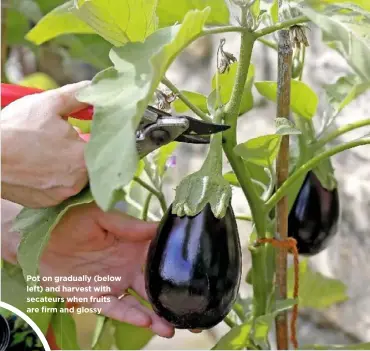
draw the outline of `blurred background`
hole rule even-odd
[[[343,153],[333,158],[341,198],[342,216],[338,234],[325,251],[308,260],[312,268],[326,276],[339,279],[347,285],[349,300],[323,310],[301,309],[298,324],[299,343],[341,344],[362,342],[370,340],[370,171],[370,146],[364,146]],[[41,16],[64,1],[36,1],[38,8],[22,7],[25,1],[2,1],[2,53],[7,52],[2,58],[2,67],[8,82],[17,83],[30,81],[30,85],[46,85],[50,88],[91,78],[100,70],[110,65],[108,54],[110,45],[98,37],[91,35],[64,35],[37,47],[24,39],[24,35]],[[225,49],[238,57],[239,38],[237,34],[201,38],[192,44],[173,64],[166,76],[180,89],[195,91],[208,95],[211,91],[211,80],[216,68],[216,52],[221,37],[226,39]],[[310,46],[306,50],[306,61],[302,79],[322,98],[323,94],[322,85],[333,83],[341,76],[350,72],[346,62],[334,51],[323,45],[320,32],[312,24],[307,32]],[[238,128],[238,143],[257,136],[273,132],[276,105],[265,100],[254,90],[254,108],[239,119]],[[176,166],[168,170],[164,191],[169,204],[174,198],[174,188],[184,176],[199,169],[207,150],[206,146],[181,145],[175,150]],[[211,330],[196,335],[186,331],[178,331],[171,341],[154,336],[145,349],[209,349],[229,328],[222,323]],[[277,56],[275,51],[256,42],[252,60],[256,68],[255,81],[276,80]],[[335,122],[338,126],[370,116],[370,94],[368,93],[353,101],[340,115]],[[93,318],[89,316],[77,316],[79,336],[82,348],[88,347],[93,330]],[[250,260],[247,243],[251,228],[248,222],[238,221],[239,231],[243,248],[244,274],[249,270]],[[235,212],[249,214],[245,199],[240,190],[233,188],[233,205]],[[314,122],[320,125],[320,117],[325,109],[324,99],[320,99],[321,104]],[[242,282],[242,294],[247,297],[251,292],[250,286]],[[138,202],[143,197],[143,193],[136,189],[134,197]],[[161,214],[154,200],[151,211],[156,214]],[[356,131],[344,136],[351,139],[356,136]],[[360,129],[359,136],[364,135],[364,129]],[[225,171],[230,169],[225,160]],[[124,207],[134,213],[135,209]]]

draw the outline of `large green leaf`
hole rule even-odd
[[[223,175],[224,179],[228,181],[231,185],[235,186],[240,187],[240,184],[234,172],[228,172]]]
[[[73,0],[71,0],[55,8],[40,20],[26,35],[26,39],[37,45],[41,44],[62,34],[75,33],[94,33],[94,30],[82,20],[75,16],[73,4]]]
[[[111,350],[113,345],[115,344],[114,331],[115,333],[115,326],[112,319],[109,319],[103,316],[98,316],[97,324],[97,328],[95,330],[94,338],[92,344],[92,350]]]
[[[97,315],[94,332],[93,334],[91,346],[93,350],[97,344],[99,340],[103,335],[105,325],[108,320],[108,318],[102,315]]]
[[[258,20],[259,16],[260,16],[261,8],[260,0],[256,0],[250,7],[250,10],[249,10],[255,20]]]
[[[251,322],[247,322],[233,328],[226,334],[222,337],[212,349],[213,350],[241,350],[246,348],[244,347],[251,343],[250,342],[249,336],[252,326]]]
[[[202,94],[196,92],[188,91],[181,91],[181,92],[192,104],[196,106],[202,111],[206,113],[208,113],[207,102],[207,97]],[[189,110],[189,108],[182,100],[178,99],[177,99],[172,105],[178,113],[181,113]]]
[[[273,23],[277,23],[278,21],[278,0],[274,0],[272,4],[271,3],[270,11],[270,15],[273,22]]]
[[[306,345],[299,347],[299,350],[369,350],[370,348],[370,343],[359,343],[359,344],[339,345],[317,345],[319,344]]]
[[[288,310],[292,308],[297,301],[293,299],[289,299],[282,301],[276,301],[276,307],[273,312],[256,318],[254,327],[251,334],[251,338],[254,343],[259,346],[263,349],[270,349],[268,339],[268,334],[270,329],[274,322],[277,315],[281,312]]]
[[[52,317],[51,323],[56,340],[56,344],[63,350],[80,350],[80,347],[78,343],[77,337],[76,324],[72,315],[68,313],[58,312]],[[64,304],[60,303],[58,307],[62,309]]]
[[[270,179],[268,175],[265,171],[263,166],[253,163],[244,161],[244,165],[248,170],[250,174],[252,179],[257,181],[262,184],[267,188],[270,182]],[[235,186],[240,187],[240,185],[235,174],[233,172],[229,172],[223,175],[223,176],[231,185]],[[258,195],[262,195],[264,191],[261,186],[256,188]]]
[[[218,74],[219,85],[220,97],[223,104],[226,104],[230,99],[232,91],[234,85],[238,62],[235,62],[230,65],[230,70],[225,72],[224,74]],[[239,115],[243,114],[252,109],[254,100],[253,101],[252,88],[254,79],[255,69],[253,63],[249,67],[248,74],[245,85],[240,106]],[[212,89],[216,89],[216,73],[212,80]]]
[[[318,103],[318,98],[314,91],[310,87],[301,81],[291,80],[291,108],[294,112],[307,119],[311,119],[315,114],[317,109]],[[260,94],[266,98],[272,101],[276,102],[277,92],[277,83],[274,81],[263,81],[259,82],[256,82],[255,85]]]
[[[107,210],[113,206],[115,202],[123,196],[123,187],[129,183],[133,176],[137,167],[136,130],[146,107],[167,69],[174,59],[181,51],[186,46],[200,35],[210,11],[208,8],[202,11],[190,11],[186,16],[182,25],[164,28],[159,30],[148,37],[144,43],[129,43],[121,48],[114,48],[110,55],[115,67],[101,72],[94,78],[91,85],[77,95],[80,100],[94,105],[94,115],[91,132],[91,138],[86,150],[86,158],[92,192],[98,204],[102,209]]]
[[[92,33],[96,32],[108,41],[117,46],[124,44],[131,41],[142,41],[157,28],[157,22],[155,12],[156,0],[110,0],[108,7],[105,0],[96,0],[92,1],[88,0],[71,0],[54,9],[41,19],[37,24],[27,35],[27,39],[38,45],[62,34],[77,33]]]
[[[130,324],[113,321],[116,327],[115,332],[115,338],[116,344],[119,350],[139,350],[145,347],[155,334],[149,329],[141,328]]]
[[[89,189],[86,189],[77,195],[70,198],[57,206],[43,209],[32,209],[24,208],[16,218],[13,226],[13,230],[22,233],[22,238],[18,250],[18,262],[22,268],[25,279],[28,275],[35,276],[38,274],[38,270],[39,260],[50,237],[51,232],[55,227],[63,216],[70,208],[83,204],[92,202],[93,200],[91,193]],[[37,285],[34,281],[28,285]]]
[[[302,260],[299,265],[299,307],[307,307],[320,309],[328,307],[336,303],[342,302],[348,299],[346,291],[347,289],[344,283],[336,279],[329,278],[322,275],[321,273],[311,270],[307,260]],[[288,282],[289,296],[292,296],[294,282],[293,267],[289,267],[288,274]]]
[[[240,350],[244,349],[250,345],[254,345],[252,349],[255,349],[255,345],[259,346],[263,349],[269,349],[268,345],[267,336],[277,314],[288,309],[292,308],[296,301],[292,299],[290,299],[283,301],[277,301],[276,307],[273,312],[256,318],[254,325],[252,321],[248,321],[231,329],[228,333],[224,335],[212,349],[215,350]]]
[[[194,9],[203,10],[205,7],[210,6],[211,10],[209,17],[205,20],[207,24],[228,24],[230,17],[229,11],[226,2],[223,0],[180,0],[175,3],[171,0],[159,0],[158,3],[156,12],[159,20],[159,26],[163,27],[172,25],[178,22],[181,22],[188,11]]]
[[[157,0],[110,0],[108,4],[106,0],[77,0],[77,8],[76,15],[88,24],[100,35],[113,44],[117,46],[130,42],[142,41],[157,29],[157,17],[155,12],[157,3]]]
[[[43,333],[46,333],[52,316],[50,309],[55,307],[57,303],[51,302],[34,302],[27,299],[38,298],[51,298],[53,295],[46,293],[27,291],[27,285],[23,276],[21,268],[19,266],[15,266],[5,262],[1,271],[1,297],[2,301],[11,305],[17,308],[28,315],[38,326]],[[43,306],[48,309],[44,312],[40,312]],[[33,312],[28,311],[26,310],[33,308]],[[38,307],[39,313],[35,312]]]
[[[344,108],[359,96],[370,88],[370,82],[362,82],[358,76],[354,75],[341,76],[334,84],[329,84],[324,86],[326,93],[328,99],[330,104],[334,110],[332,115],[335,116]]]
[[[234,149],[235,153],[243,158],[247,161],[261,166],[268,167],[272,165],[278,153],[281,139],[280,135],[273,134],[271,135],[266,135],[250,139],[246,142],[237,145]]]
[[[319,27],[324,32],[323,40],[332,48],[338,51],[343,56],[354,71],[357,74],[361,77],[363,81],[370,81],[370,60],[364,59],[370,56],[370,41],[367,37],[370,24],[367,24],[360,21],[363,17],[359,12],[357,17],[353,16],[354,19],[357,19],[357,23],[345,23],[342,16],[329,15],[329,16],[321,14],[307,7],[305,8],[300,8],[300,11]],[[367,26],[368,29],[364,31],[364,27],[361,26]]]

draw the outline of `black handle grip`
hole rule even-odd
[[[6,351],[8,347],[10,340],[10,330],[9,325],[5,317],[1,315],[0,316],[0,351]]]

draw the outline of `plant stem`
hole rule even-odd
[[[370,125],[370,119],[365,119],[352,123],[348,124],[344,126],[340,127],[333,132],[325,136],[320,139],[315,144],[313,149],[318,150],[326,145],[326,144],[340,136],[350,131],[360,128],[364,126]]]
[[[268,293],[266,287],[266,276],[265,251],[265,247],[261,245],[254,247],[250,247],[249,249],[251,253],[252,263],[252,269],[253,291],[253,314],[254,318],[265,315],[267,311],[266,311],[268,299]]]
[[[304,45],[300,45],[302,46],[301,50],[301,54],[302,60],[301,58],[302,67],[299,77],[299,81],[302,81],[303,74],[305,61],[306,53],[306,46]]]
[[[230,25],[232,26],[227,26],[213,27],[205,28],[202,33],[204,33],[201,35],[205,35],[218,34],[228,32],[242,32],[240,33],[249,32],[248,28],[241,26],[236,26]]]
[[[143,210],[143,206],[136,201],[132,198],[130,196],[126,196],[125,198],[125,202],[133,207],[138,210],[142,212]],[[158,221],[161,219],[159,218],[150,212],[148,210],[148,218],[153,221]]]
[[[145,158],[143,159],[144,163],[144,170],[153,186],[160,191],[161,191],[161,185],[155,177],[154,173],[151,167],[151,165],[147,158]]]
[[[239,32],[243,34],[245,33],[249,34],[254,35],[258,38],[272,33],[279,30],[295,25],[310,21],[306,16],[300,16],[295,18],[277,23],[271,26],[262,29],[253,33],[246,27],[242,26],[226,26],[206,28],[202,31],[202,36],[205,35],[218,34],[228,32]]]
[[[184,102],[184,104],[188,106],[190,110],[191,110],[198,116],[202,119],[208,122],[212,121],[210,117],[196,106],[190,102],[187,97],[183,95],[179,89],[170,81],[165,77],[162,78],[162,83],[167,86],[170,90],[178,96],[180,100]]]
[[[293,50],[288,29],[281,29],[278,34],[278,69],[277,112],[276,118],[281,117],[290,118],[290,95],[292,64],[292,58]],[[276,282],[277,298],[283,300],[287,298],[287,248],[278,248],[276,258]],[[289,135],[283,135],[281,141],[276,163],[277,189],[279,189],[289,176]],[[288,236],[288,217],[289,213],[288,200],[287,196],[281,198],[276,207],[276,231],[282,241],[286,240]],[[289,349],[288,329],[288,316],[286,310],[277,315],[275,320],[276,330],[277,347],[280,351]],[[282,0],[279,0],[279,11],[282,5]]]
[[[233,309],[234,312],[241,322],[244,322],[246,316],[245,315],[244,308],[240,305],[234,304]]]
[[[162,192],[159,191],[155,189],[140,178],[135,176],[134,179],[135,181],[151,193],[157,198],[160,204],[161,208],[163,212],[166,212],[167,208],[167,206],[165,198]]]
[[[281,198],[285,196],[289,191],[290,187],[303,175],[311,170],[321,162],[326,159],[339,153],[349,149],[354,148],[358,146],[366,145],[370,144],[370,138],[365,138],[367,139],[362,139],[345,143],[336,147],[330,149],[314,157],[309,161],[297,169],[282,185],[276,192],[265,204],[267,211],[271,210]]]
[[[242,214],[237,214],[235,215],[236,219],[241,220],[249,221],[253,221],[253,218],[251,216]]]
[[[248,201],[258,234],[264,237],[265,229],[265,223],[264,218],[263,203],[257,193],[254,185],[252,181],[251,176],[242,159],[234,153],[234,148],[237,144],[236,131],[237,120],[242,96],[247,78],[252,52],[255,39],[250,33],[244,32],[241,36],[240,56],[236,74],[236,77],[230,100],[226,106],[224,112],[224,119],[226,124],[230,125],[230,129],[223,133],[224,140],[223,147],[225,153],[245,195]]]
[[[271,48],[277,51],[278,47],[277,44],[272,41],[262,38],[264,37],[259,37],[257,40],[266,46]]]
[[[226,316],[223,321],[231,328],[235,327],[236,325],[237,324],[233,322],[235,321],[233,321],[227,316]]]
[[[282,21],[273,25],[264,28],[253,33],[258,38],[286,28],[302,23],[307,22],[309,21],[308,17],[304,16],[300,16],[284,21]]]
[[[143,207],[141,213],[141,219],[145,221],[147,221],[148,217],[148,213],[150,204],[153,194],[154,193],[149,193],[146,198],[144,202]]]

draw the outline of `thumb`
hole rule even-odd
[[[73,112],[75,112],[88,107],[88,104],[78,101],[75,96],[78,91],[86,87],[90,84],[90,81],[82,81],[80,82],[66,85],[57,89],[49,90],[39,94],[40,102],[44,104],[43,106],[50,112],[54,113],[63,117],[66,117]]]
[[[123,213],[115,210],[110,212],[100,212],[100,216],[98,218],[98,224],[104,229],[118,236],[128,240],[135,241],[143,241],[152,240],[156,234],[158,226],[158,223],[148,222],[144,221]]]

